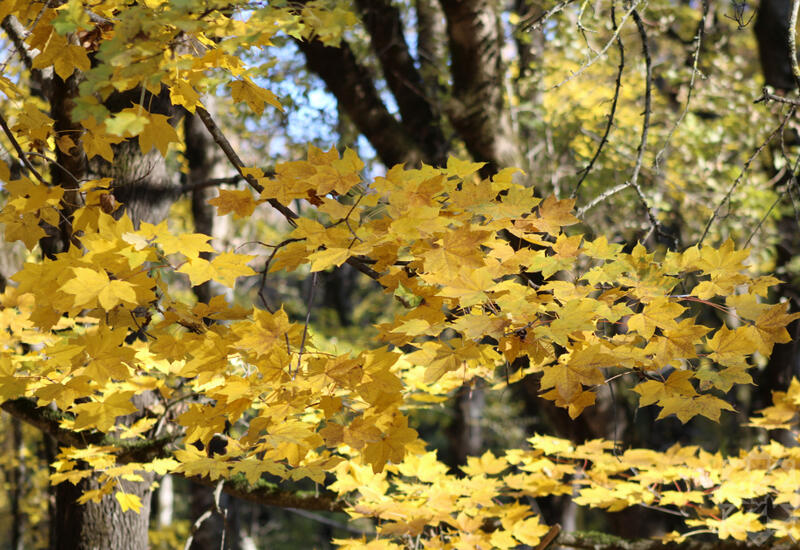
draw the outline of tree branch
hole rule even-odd
[[[4,117],[0,113],[0,127],[7,136],[16,152],[19,159],[26,168],[43,184],[47,185],[47,183],[41,175],[29,161],[13,133],[10,129]]]
[[[263,192],[263,188],[252,175],[246,175],[243,171],[243,163],[227,139],[206,110],[201,107],[197,107],[196,112],[216,143],[222,150],[230,162],[245,181],[255,190],[259,193]],[[269,204],[281,213],[292,226],[297,226],[295,221],[299,216],[294,211],[285,206],[275,199],[268,199]],[[381,275],[356,258],[350,257],[346,262],[374,280],[379,279]]]
[[[381,161],[388,167],[398,164],[406,164],[417,165],[421,162],[433,163],[433,159],[424,152],[415,138],[389,112],[381,99],[375,87],[372,76],[366,68],[358,62],[348,44],[343,41],[339,47],[328,47],[317,41],[310,42],[296,41],[298,46],[306,58],[308,68],[322,78],[328,89],[336,98],[342,109],[375,149]]]
[[[118,464],[134,462],[148,462],[155,458],[169,456],[167,448],[175,439],[177,435],[168,435],[149,440],[121,440],[97,431],[86,431],[78,432],[62,428],[59,422],[67,416],[60,411],[36,406],[34,399],[20,398],[2,403],[1,408],[12,416],[29,424],[54,438],[59,444],[79,448],[85,448],[89,445],[114,446],[121,450],[116,454]],[[255,487],[248,484],[244,476],[235,476],[225,482],[224,491],[232,496],[264,505],[300,509],[324,511],[343,511],[347,503],[338,500],[335,494],[327,492],[313,493],[309,492],[280,490],[276,485],[260,481]],[[199,484],[216,488],[219,481],[203,477],[186,475],[175,474]]]
[[[403,124],[411,135],[417,136],[428,162],[437,165],[442,165],[446,162],[447,144],[434,114],[434,110],[425,92],[425,83],[415,64],[405,40],[403,26],[399,11],[390,0],[356,0],[357,5],[362,14],[362,18],[370,36],[372,47],[380,62],[386,82],[396,101],[401,115]]]
[[[489,0],[440,0],[446,18],[449,46],[451,54],[452,100],[446,109],[456,130],[475,160],[488,163],[481,171],[481,177],[488,177],[504,166],[521,164],[521,156],[518,150],[510,119],[505,108],[502,58],[500,50],[505,40],[502,34],[502,26],[495,9],[496,2]]]

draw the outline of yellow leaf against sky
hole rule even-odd
[[[244,102],[258,115],[262,115],[265,104],[269,104],[283,112],[283,109],[274,93],[268,90],[262,88],[252,82],[249,78],[245,76],[240,80],[236,80],[230,83],[231,96],[235,102]]]

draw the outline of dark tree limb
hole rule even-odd
[[[348,44],[343,41],[339,47],[328,47],[318,41],[308,42],[298,42],[298,46],[306,58],[308,68],[322,78],[328,89],[336,98],[341,108],[375,149],[381,161],[388,166],[407,163],[415,166],[422,162],[434,163],[434,159],[425,154],[417,140],[388,110],[379,96],[370,72],[358,62]]]
[[[436,165],[442,165],[446,162],[447,144],[439,124],[434,115],[434,109],[426,93],[424,80],[416,67],[404,37],[404,31],[398,8],[389,0],[355,0],[362,15],[362,19],[369,33],[372,47],[380,62],[385,80],[397,103],[403,124],[411,135],[416,136],[426,157]]]
[[[762,71],[767,85],[786,92],[796,87],[796,83],[792,68],[790,41],[792,35],[790,23],[790,17],[792,10],[792,0],[762,0],[759,5],[757,18],[754,27],[757,40]]]
[[[449,46],[451,55],[452,99],[447,109],[453,125],[473,158],[487,163],[481,171],[481,176],[486,177],[506,166],[521,165],[520,156],[505,106],[503,79],[504,75],[501,51],[504,41],[502,25],[492,0],[440,0],[446,18]]]

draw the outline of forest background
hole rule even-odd
[[[7,548],[400,548],[626,547],[626,538],[662,537],[639,547],[790,544],[800,536],[796,427],[800,289],[796,29],[797,1],[765,0],[760,3],[466,0],[261,2],[79,0],[39,2],[3,0],[0,102],[2,206],[0,397],[2,403],[0,537]]]

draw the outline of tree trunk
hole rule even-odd
[[[141,473],[145,480],[141,482],[121,481],[121,488],[127,493],[140,497],[143,506],[139,514],[132,511],[123,511],[113,494],[104,496],[100,502],[89,502],[83,505],[76,504],[76,500],[87,490],[99,489],[100,485],[94,477],[86,479],[76,485],[66,482],[56,486],[56,512],[54,520],[57,537],[51,543],[51,550],[148,550],[148,533],[151,492],[152,474]]]
[[[77,503],[77,498],[87,490],[97,489],[101,486],[95,474],[76,485],[64,481],[55,490],[55,516],[52,520],[51,548],[55,550],[89,550],[102,549],[125,550],[144,550],[148,548],[148,531],[153,475],[142,473],[145,482],[121,481],[111,493],[103,496],[100,502]],[[52,174],[53,182],[74,192],[78,181],[87,178],[113,177],[114,193],[117,200],[124,203],[126,211],[137,226],[141,220],[156,222],[163,218],[175,196],[175,183],[168,178],[164,159],[157,150],[141,153],[137,140],[129,139],[113,146],[114,162],[110,163],[97,156],[88,163],[80,147],[79,133],[73,133],[77,145],[65,153],[59,150],[58,163],[70,171],[54,166]],[[72,129],[75,125],[71,120],[72,100],[77,93],[77,80],[81,77],[77,72],[65,82],[54,76],[53,88],[50,94],[52,116],[56,129]],[[158,96],[135,90],[112,94],[105,103],[112,112],[118,112],[143,98],[148,109],[159,114],[171,114],[172,110],[165,90]],[[78,199],[73,198],[62,204],[63,213],[61,226],[51,241],[49,251],[43,246],[46,255],[66,251],[72,244],[71,212]],[[140,497],[142,507],[139,513],[130,510],[123,512],[114,494],[118,490]],[[130,415],[117,420],[130,425],[141,416]],[[141,410],[151,396],[144,394],[137,396]]]

